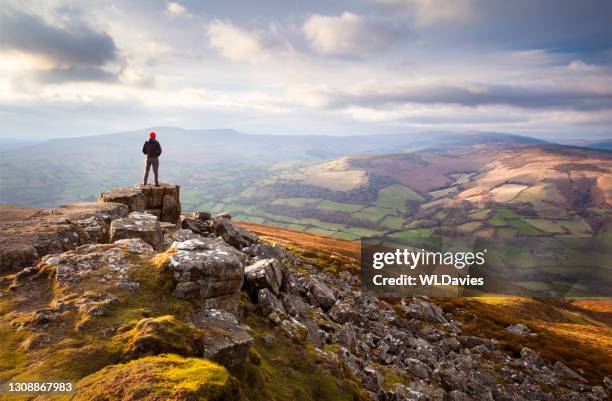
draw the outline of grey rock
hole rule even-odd
[[[111,222],[110,229],[110,241],[114,242],[122,239],[139,238],[149,244],[156,249],[160,249],[163,243],[163,234],[157,218],[155,216],[143,213],[135,212],[130,214],[125,218],[116,219]]]
[[[539,368],[544,366],[547,364],[542,357],[535,351],[527,347],[523,347],[520,352],[521,359],[529,364]]]
[[[342,324],[348,322],[354,322],[359,319],[359,315],[355,307],[353,302],[349,300],[338,300],[328,312],[329,316],[336,322]]]
[[[243,280],[243,255],[220,239],[197,238],[172,244],[177,251],[169,257],[168,268],[172,271],[177,284],[174,291],[176,296],[201,303],[206,308],[214,308],[235,312],[238,305],[239,293]]]
[[[506,331],[516,335],[522,336],[526,336],[531,334],[532,333],[530,329],[526,326],[522,324],[518,323],[519,324],[510,325],[505,328]]]
[[[211,220],[211,215],[209,212],[201,211],[195,211],[197,212],[192,212],[191,217],[198,220],[203,221]]]
[[[553,366],[554,372],[558,374],[562,378],[578,381],[584,383],[588,382],[584,377],[580,375],[570,368],[558,360]]]
[[[257,304],[262,315],[263,316],[268,316],[272,314],[283,315],[285,314],[285,310],[283,304],[268,288],[263,288],[258,291],[257,298]]]
[[[414,376],[424,380],[429,378],[430,374],[430,368],[422,362],[417,359],[409,358],[404,361],[408,371],[414,375]]]
[[[181,227],[184,229],[188,229],[195,233],[199,234],[206,235],[210,232],[211,227],[207,222],[192,218],[184,218],[181,223]]]
[[[253,233],[251,233],[239,227],[226,218],[215,218],[213,221],[213,230],[229,244],[239,249],[241,249],[250,245],[257,241],[257,236]]]
[[[275,259],[265,259],[257,261],[253,264],[246,267],[245,270],[245,276],[244,289],[252,295],[252,297],[255,297],[260,289],[266,288],[272,291],[275,295],[279,295],[283,277],[281,268],[278,261]]]
[[[412,302],[406,308],[407,313],[414,318],[434,323],[448,323],[441,308],[434,304],[417,298],[413,298]]]
[[[336,302],[336,299],[333,292],[329,287],[314,278],[310,283],[309,288],[311,304],[320,305],[325,311],[329,310]]]
[[[297,295],[290,293],[281,293],[280,298],[282,302],[285,309],[286,313],[295,318],[304,317],[308,315],[310,308],[299,295]]]
[[[445,396],[444,400],[447,401],[473,401],[473,398],[472,398],[465,393],[461,391],[455,390],[453,390]]]
[[[350,350],[355,349],[357,342],[357,335],[356,331],[354,327],[351,323],[345,323],[337,334],[337,338],[338,342]]]

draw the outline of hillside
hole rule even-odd
[[[359,136],[287,135],[250,135],[230,130],[188,130],[170,127],[154,127],[163,146],[161,170],[162,178],[182,185],[188,189],[184,197],[184,203],[190,209],[208,209],[220,200],[229,196],[234,197],[253,184],[285,169],[366,152],[398,152],[501,140],[517,143],[538,143],[535,139],[504,134],[489,133],[455,134],[440,132],[430,132],[415,134]],[[0,203],[51,208],[65,202],[94,200],[98,193],[107,188],[131,185],[142,177],[142,156],[140,151],[150,129],[94,136],[59,139],[4,149],[0,153]],[[203,205],[207,202],[214,202],[211,206]],[[212,186],[216,191],[209,191]]]
[[[610,332],[604,316],[610,316],[609,304],[596,302],[566,303],[510,298],[428,300],[424,299],[378,299],[360,294],[354,243],[255,225],[261,236],[243,229],[225,216],[211,217],[206,211],[182,216],[180,226],[143,212],[158,204],[152,187],[137,187],[105,192],[98,203],[72,204],[0,225],[2,235],[0,297],[0,380],[72,380],[77,388],[71,395],[0,395],[0,399],[143,400],[406,400],[605,400],[611,389]],[[37,250],[32,259],[15,258],[25,242]],[[162,216],[173,216],[181,202],[164,202]],[[167,184],[160,191],[178,195],[178,188]]]

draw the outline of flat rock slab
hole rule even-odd
[[[114,242],[122,239],[139,238],[156,249],[160,249],[163,243],[163,233],[159,222],[156,216],[144,213],[135,212],[130,214],[125,218],[113,220],[110,226],[110,241]]]
[[[124,204],[110,203],[100,204],[83,202],[63,205],[55,209],[39,211],[26,219],[21,221],[0,224],[0,274],[8,274],[36,264],[44,256],[51,253],[59,253],[74,249],[78,246],[90,243],[105,242],[109,241],[109,227],[111,220],[127,216],[129,210]]]

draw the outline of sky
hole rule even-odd
[[[396,133],[414,134],[430,131],[498,131],[552,139],[612,139],[612,2],[608,0],[371,0],[181,1],[127,0],[122,1],[0,0],[0,138],[49,138],[90,135],[160,126],[191,128],[231,128],[252,134],[315,134],[338,135]]]

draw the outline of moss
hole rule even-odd
[[[110,401],[132,399],[137,399],[145,401],[162,399],[166,400],[231,401],[240,399],[240,391],[237,380],[229,374],[225,368],[207,360],[196,358],[185,358],[175,355],[168,354],[151,357],[146,357],[123,364],[109,366],[83,379],[77,383],[77,389],[72,401]]]
[[[28,356],[19,346],[20,343],[28,337],[32,333],[26,330],[16,331],[12,327],[0,326],[0,337],[2,340],[2,346],[0,346],[0,380],[4,380],[12,377],[23,368],[27,366]]]
[[[174,316],[166,315],[155,318],[146,318],[138,321],[132,329],[119,335],[117,339],[122,345],[122,352],[125,358],[133,358],[134,356],[153,355],[163,353],[173,353],[185,356],[194,356],[202,353],[202,349],[200,341],[203,335],[202,331],[176,319]]]
[[[321,352],[308,345],[297,344],[283,335],[280,331],[271,329],[266,321],[254,314],[248,313],[245,317],[246,322],[253,330],[253,334],[256,339],[254,350],[259,357],[259,363],[254,363],[250,357],[236,374],[241,383],[244,399],[251,401],[287,400],[308,401],[364,400],[366,398],[359,386],[341,367],[338,363],[324,358]],[[268,345],[263,340],[264,335],[274,335],[273,343]]]

